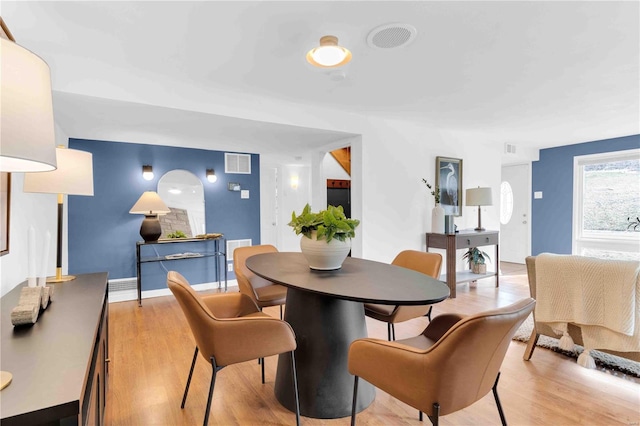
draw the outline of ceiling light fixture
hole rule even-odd
[[[320,46],[309,51],[306,56],[307,61],[311,64],[317,67],[326,68],[338,67],[346,64],[351,61],[352,55],[348,49],[338,45],[338,40],[337,36],[327,35],[320,38]]]

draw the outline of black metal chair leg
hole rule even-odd
[[[392,324],[391,323],[387,323],[388,333],[388,341],[392,341],[391,334],[391,328]]]
[[[203,426],[207,426],[211,407],[212,396],[213,394],[215,383],[217,372],[220,368],[217,367],[214,357],[211,357],[212,372],[212,376],[208,396],[206,410],[204,419]]]
[[[430,416],[428,416],[433,426],[438,426],[439,422],[439,415],[440,407],[438,403],[434,403],[433,406],[433,414]]]
[[[359,377],[355,375],[354,382],[354,387],[353,396],[352,409],[351,422],[351,426],[355,426],[356,414],[357,397],[358,385]]]
[[[498,380],[499,382],[500,373],[497,374],[496,380],[492,389],[500,417],[502,425],[503,426],[507,426],[506,418],[505,417],[499,398],[497,390]]]
[[[291,354],[292,371],[292,375],[294,390],[295,399],[296,417],[296,426],[300,426],[300,414],[299,397],[297,379],[297,374],[295,358],[294,351],[292,351]]]
[[[261,372],[262,384],[265,384],[265,365],[264,358],[261,358],[260,365],[261,363]]]
[[[396,340],[395,331],[395,326],[392,322],[391,324],[392,338],[393,342],[394,341]]]
[[[419,411],[419,421],[422,422],[423,420],[423,415],[422,411]]]
[[[189,388],[197,358],[198,353],[200,349],[196,346],[194,353],[194,354],[187,381],[181,405],[181,409],[184,409]]]
[[[282,321],[283,317],[283,305],[280,305],[280,318]]]
[[[429,306],[429,310],[428,311],[425,315],[428,319],[430,323],[431,321],[432,310],[433,306],[432,306],[433,305]]]

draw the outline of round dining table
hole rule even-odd
[[[326,419],[345,417],[351,414],[354,378],[348,371],[348,349],[353,340],[367,337],[364,309],[363,303],[398,305],[425,305],[439,302],[449,297],[450,289],[442,282],[413,270],[385,263],[349,257],[344,262],[340,269],[328,271],[311,270],[302,253],[278,252],[253,255],[246,260],[246,266],[258,276],[287,287],[287,293],[284,318],[292,327],[296,335],[297,347],[295,352],[299,393],[300,411],[303,416]],[[279,357],[275,383],[275,395],[279,402],[291,411],[295,411],[295,399],[291,385],[292,375],[290,355],[282,353]],[[356,406],[358,412],[369,406],[375,397],[375,387],[364,381],[360,381]]]

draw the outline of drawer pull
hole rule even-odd
[[[471,242],[470,239],[467,239],[467,244],[469,244],[470,246]]]

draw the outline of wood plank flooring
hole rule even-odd
[[[194,348],[193,338],[177,302],[171,296],[145,299],[141,308],[135,301],[110,304],[110,371],[105,419],[106,425],[202,425],[211,369],[200,357],[197,364],[185,409],[179,408]],[[640,380],[610,371],[588,370],[576,365],[575,360],[538,347],[530,362],[522,360],[525,344],[513,341],[503,364],[498,390],[509,425],[640,425]],[[258,362],[249,362],[225,368],[218,374],[209,425],[272,425],[295,424],[295,415],[282,407],[274,397],[273,390],[277,358],[266,358],[266,384],[261,385]],[[529,295],[524,265],[503,263],[499,289],[493,279],[480,280],[475,286],[466,284],[458,286],[458,297],[435,305],[434,315],[449,312],[470,314],[509,304]],[[419,423],[416,410],[378,390],[375,401],[357,417],[357,425],[430,425],[429,419]],[[501,424],[492,394],[487,394],[483,399],[461,411],[440,418],[441,425],[480,425]],[[413,336],[421,332],[427,324],[426,317],[396,325],[397,339]],[[302,417],[303,425],[349,425],[350,418],[324,420]],[[366,318],[370,337],[386,338],[386,324]],[[278,318],[279,313],[276,307],[264,311]]]

